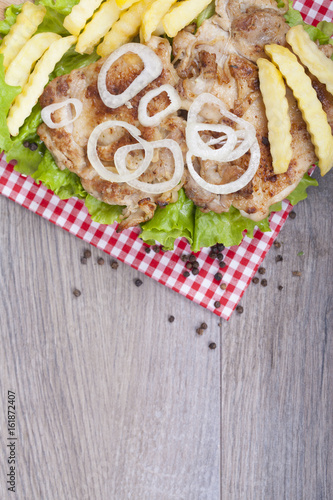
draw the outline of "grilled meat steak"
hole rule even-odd
[[[204,211],[213,211],[219,213],[228,210],[231,205],[239,209],[243,215],[259,221],[267,216],[271,205],[285,198],[297,185],[309,168],[317,159],[306,127],[291,91],[287,90],[291,123],[293,158],[286,173],[275,175],[272,167],[265,110],[259,87],[258,70],[255,62],[260,57],[265,57],[264,46],[271,43],[286,45],[285,36],[289,28],[283,16],[284,11],[278,8],[275,0],[216,0],[216,15],[204,22],[196,33],[190,26],[178,33],[173,42],[174,60],[175,67],[180,78],[178,90],[188,107],[194,98],[204,92],[208,92],[219,98],[231,112],[253,124],[256,129],[261,155],[259,169],[251,182],[239,192],[228,195],[215,195],[203,189],[188,175],[185,187],[186,194]],[[234,180],[246,170],[248,162],[246,155],[235,162],[222,164],[196,159],[195,168],[205,180],[214,184],[220,184]],[[312,77],[313,84],[333,129],[333,98],[316,79]],[[220,119],[214,117],[214,111],[212,107],[208,123],[218,123]],[[327,56],[331,53],[331,47],[321,46]],[[204,112],[207,116],[207,105]]]
[[[97,86],[97,78],[104,60],[100,60],[85,68],[72,71],[69,75],[60,76],[52,81],[46,88],[40,99],[42,107],[71,98],[78,98],[83,104],[83,110],[80,116],[70,125],[56,129],[52,129],[43,124],[38,129],[38,133],[54,157],[59,169],[67,168],[79,176],[85,190],[96,198],[109,204],[124,206],[123,219],[120,224],[120,230],[133,226],[152,218],[157,205],[164,205],[177,200],[177,192],[181,184],[171,192],[158,195],[149,195],[131,187],[125,183],[113,183],[102,179],[91,165],[87,157],[87,145],[90,134],[97,125],[108,120],[120,120],[136,126],[141,130],[141,136],[148,142],[167,138],[176,140],[185,152],[186,146],[184,133],[185,121],[176,114],[170,115],[157,127],[142,127],[138,120],[138,104],[143,95],[154,88],[167,83],[175,86],[179,79],[171,63],[171,48],[168,41],[153,36],[149,45],[162,60],[163,68],[161,75],[125,105],[112,109],[105,106],[100,97]],[[132,53],[127,53],[116,61],[107,73],[107,87],[110,93],[121,94],[143,70],[143,64],[140,58]],[[100,158],[107,167],[114,168],[113,158],[116,150],[121,146],[136,142],[125,129],[117,127],[101,135],[97,149]],[[172,154],[165,147],[155,150],[152,163],[139,179],[145,182],[160,182],[169,180],[173,176],[174,164]],[[161,93],[148,105],[148,113],[153,114],[164,109],[169,103],[166,93]],[[64,113],[70,112],[65,107],[53,113],[54,122],[62,120]]]

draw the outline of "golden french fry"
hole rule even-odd
[[[326,85],[328,91],[333,95],[333,61],[326,56],[310,38],[308,34],[300,24],[291,28],[287,33],[286,37],[287,41],[292,48],[294,53],[298,56],[301,61],[309,70],[313,75],[317,77],[319,81]]]
[[[64,27],[73,35],[78,36],[85,25],[88,19],[93,16],[95,10],[99,7],[103,0],[80,0],[78,4],[73,7],[69,15],[66,16],[63,23]]]
[[[5,82],[9,85],[23,87],[28,80],[34,63],[40,58],[53,42],[61,38],[59,34],[45,32],[33,36],[23,47],[7,69],[5,77]]]
[[[259,73],[260,88],[264,102],[268,124],[268,135],[274,173],[278,174],[286,172],[292,157],[292,150],[291,145],[292,137],[290,132],[291,128],[291,123],[288,111],[288,102],[286,96],[286,87],[282,75],[273,63],[263,58],[259,58],[257,62]]]
[[[25,2],[20,13],[17,17],[16,22],[12,25],[8,34],[3,39],[0,48],[0,52],[4,55],[4,59],[3,63],[6,70],[8,67],[26,43],[36,31],[39,25],[42,22],[46,12],[46,8],[41,5],[36,5],[29,2]]]
[[[302,114],[303,118],[307,125],[308,132],[310,133],[312,142],[314,146],[316,155],[318,159],[318,164],[321,171],[321,175],[325,175],[332,167],[333,163],[333,138],[326,114],[311,83],[311,79],[306,75],[302,65],[298,63],[296,56],[286,48],[279,45],[274,44],[265,46],[265,50],[280,70],[288,85],[292,90]]]
[[[105,36],[103,41],[97,48],[97,54],[103,57],[107,56],[116,49],[126,43],[130,42],[139,32],[142,16],[145,11],[150,4],[152,0],[141,0],[135,4],[126,11],[122,13],[119,19]]]
[[[192,22],[211,2],[208,0],[185,0],[180,2],[168,13],[163,17],[162,21],[164,29],[167,35],[171,38],[175,37],[179,31]]]
[[[155,0],[147,9],[144,13],[142,19],[142,23],[140,31],[140,39],[142,42],[146,42],[150,40],[152,34],[158,29],[163,17],[166,15],[170,8],[177,0]]]
[[[80,35],[75,50],[81,54],[86,53],[90,54],[98,43],[108,32],[119,18],[121,12],[115,0],[109,0],[102,4],[98,11],[94,14],[92,19],[86,26],[84,30]]]
[[[56,64],[73,44],[76,42],[76,37],[72,36],[61,38],[52,43],[48,49],[37,63],[27,82],[22,90],[21,94],[18,95],[10,109],[7,120],[7,126],[12,136],[18,135],[19,129],[23,124],[25,119],[30,115],[33,107],[37,102],[45,87],[49,80],[49,75],[53,70]]]
[[[121,10],[125,10],[129,8],[135,3],[138,1],[136,0],[116,0],[116,2],[118,6]]]

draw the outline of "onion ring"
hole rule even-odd
[[[159,125],[164,118],[170,114],[176,111],[180,108],[181,104],[181,100],[176,90],[169,84],[165,84],[158,87],[147,92],[141,99],[139,103],[138,110],[138,117],[141,124],[146,127],[151,127]],[[164,92],[166,92],[170,100],[170,104],[163,110],[156,113],[152,116],[148,116],[147,112],[147,108],[150,101],[155,97],[159,95]]]
[[[47,126],[52,129],[56,129],[59,128],[64,127],[72,123],[79,117],[82,112],[83,108],[83,103],[78,99],[74,98],[70,98],[66,100],[59,103],[54,103],[49,105],[45,107],[41,110],[41,115],[42,119]],[[71,104],[75,107],[75,116],[72,118],[65,118],[59,122],[54,122],[51,117],[54,112]]]
[[[160,59],[153,50],[146,46],[138,43],[128,43],[117,49],[106,59],[98,75],[98,90],[103,103],[110,108],[116,108],[126,103],[135,96],[150,83],[160,75],[163,69],[162,63]],[[144,64],[144,69],[137,77],[127,88],[124,92],[118,95],[112,94],[107,90],[106,80],[108,71],[112,64],[120,57],[128,52],[137,54],[140,57]]]
[[[116,120],[108,120],[95,127],[88,140],[87,149],[87,156],[92,166],[100,176],[107,181],[120,183],[135,179],[141,175],[148,167],[151,162],[153,155],[153,148],[150,143],[139,137],[141,134],[140,130],[136,127],[125,122]],[[140,143],[141,147],[145,152],[145,157],[140,166],[133,172],[129,171],[126,167],[124,161],[119,170],[115,161],[115,165],[120,175],[112,172],[103,165],[97,153],[97,144],[100,134],[107,129],[116,127],[119,126],[124,128]],[[118,148],[117,153],[123,148],[127,148],[124,153],[126,158],[129,146],[123,146],[122,148]],[[134,147],[138,145],[130,145]]]

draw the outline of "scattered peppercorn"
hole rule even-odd
[[[278,255],[275,257],[275,261],[278,262],[284,261],[283,260],[283,256],[282,255]]]
[[[193,268],[199,268],[199,262],[198,261],[194,261],[192,264]]]
[[[219,264],[219,265],[220,268],[224,268],[228,265],[223,261],[222,260]]]
[[[266,279],[262,279],[261,281],[261,285],[264,287],[268,286],[267,285],[267,280]]]
[[[196,328],[196,333],[199,335],[203,335],[204,331],[202,328],[198,328],[197,330]]]
[[[293,211],[291,211],[289,215],[289,216],[291,219],[295,219],[296,217],[296,213]]]
[[[143,283],[144,282],[140,279],[138,278],[134,280],[135,286],[140,287]]]
[[[209,327],[208,326],[204,321],[200,326],[201,329],[205,330]]]
[[[222,283],[220,286],[220,287],[222,290],[226,290],[227,288],[227,284],[226,283]]]
[[[214,303],[214,307],[218,309],[219,307],[220,309],[221,305],[220,301],[215,301]]]
[[[81,295],[81,291],[77,289],[75,289],[73,290],[73,294],[75,297],[79,297]]]
[[[180,257],[183,262],[186,262],[188,259],[188,255],[184,254],[182,254],[181,257]]]
[[[105,262],[103,258],[99,257],[97,261],[98,265],[104,265]]]
[[[36,151],[38,147],[38,146],[37,144],[33,142],[34,143],[30,143],[29,148],[31,151]]]
[[[171,323],[173,323],[175,319],[176,318],[172,315],[171,314],[168,318],[168,321]]]
[[[92,255],[90,250],[88,249],[87,248],[84,252],[84,254],[83,254],[86,259],[87,257],[87,259],[91,257],[91,255]]]
[[[222,252],[225,248],[225,247],[222,243],[218,243],[216,246],[217,250],[220,252]]]
[[[29,141],[25,141],[24,140],[23,145],[25,148],[29,148],[30,146],[30,142]]]
[[[81,256],[81,264],[85,265],[86,263],[87,265],[87,258],[83,256],[82,258]]]
[[[218,272],[218,273],[215,274],[214,277],[217,281],[221,281],[222,279],[222,274]]]
[[[299,277],[303,274],[299,271],[292,271],[292,275],[296,277]]]
[[[222,261],[224,257],[222,253],[218,253],[217,255],[217,259],[220,261]]]
[[[185,266],[187,269],[191,270],[193,266],[191,262],[187,262]]]
[[[252,281],[254,284],[258,284],[259,282],[259,278],[258,277],[254,277],[252,280]]]
[[[152,246],[152,250],[156,253],[159,253],[161,249],[161,247],[157,245],[153,245],[155,246]]]
[[[240,305],[239,304],[236,308],[236,312],[240,314],[242,314],[244,310],[242,306]]]
[[[188,271],[184,271],[183,274],[184,277],[186,278],[190,276],[190,272]]]
[[[211,251],[209,254],[209,257],[213,259],[216,259],[217,257],[217,253],[215,251]]]
[[[281,285],[280,286],[279,284],[278,289],[280,292],[283,288],[283,286]]]
[[[119,265],[120,264],[116,261],[111,261],[110,265],[112,269],[116,269],[114,270],[118,269]]]
[[[145,251],[146,254],[149,254],[151,252],[151,248],[149,247],[145,247],[144,251]]]
[[[192,271],[191,271],[194,276],[198,275],[199,273],[199,269],[197,268],[193,268]]]
[[[216,349],[217,345],[216,347],[216,343],[212,342],[209,344],[209,348],[212,350]]]
[[[264,273],[265,275],[266,269],[264,267],[260,267],[258,270],[259,274],[263,275]]]
[[[274,242],[274,247],[276,248],[280,248],[281,247],[281,243],[277,241]]]
[[[195,263],[196,259],[195,255],[191,254],[189,257],[189,262],[193,263],[194,261]]]

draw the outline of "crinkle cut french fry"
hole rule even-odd
[[[115,0],[109,0],[102,4],[98,11],[94,14],[92,19],[86,26],[84,30],[80,35],[75,50],[79,53],[92,53],[94,48],[98,43],[112,27],[114,23],[118,20],[121,12]]]
[[[286,96],[286,87],[282,75],[273,63],[263,58],[259,58],[257,62],[259,73],[260,88],[264,103],[268,122],[268,135],[274,173],[277,174],[286,172],[292,157],[292,149],[291,147],[292,137],[290,132],[291,128],[291,123],[288,111],[288,102]]]
[[[118,6],[121,10],[126,10],[132,6],[133,4],[137,2],[137,0],[116,0],[116,2]]]
[[[51,44],[49,48],[37,63],[26,84],[22,90],[21,94],[18,95],[10,109],[7,120],[7,126],[12,136],[18,135],[19,129],[23,124],[25,119],[30,115],[33,107],[37,102],[45,87],[49,80],[49,74],[53,71],[56,64],[73,44],[77,41],[75,36],[68,36],[57,40]]]
[[[26,43],[7,69],[5,77],[5,82],[9,85],[23,87],[28,80],[34,63],[39,59],[52,43],[61,38],[59,34],[45,32],[35,35]]]
[[[25,2],[20,13],[17,17],[16,22],[12,25],[8,34],[3,39],[0,48],[0,52],[4,55],[4,59],[3,63],[6,70],[10,64],[14,59],[28,40],[29,40],[43,20],[46,12],[45,6],[41,5],[36,5],[30,2]]]
[[[164,16],[162,21],[164,29],[167,35],[171,38],[175,37],[179,31],[192,22],[211,2],[211,0],[186,0],[181,2],[180,2],[168,13]]]
[[[325,175],[333,166],[333,138],[330,126],[325,113],[314,89],[311,84],[311,80],[305,73],[303,66],[298,62],[296,56],[285,47],[275,44],[265,46],[265,50],[280,70],[288,85],[292,90],[302,114],[303,118],[307,125],[308,132],[310,133],[312,142],[314,146],[316,155],[318,159],[318,164],[321,171],[321,175]]]
[[[116,49],[126,43],[130,42],[139,32],[140,27],[143,14],[152,0],[141,0],[135,4],[126,11],[121,14],[120,18],[106,35],[102,43],[97,46],[97,54],[103,57],[107,56]]]
[[[326,85],[327,90],[333,95],[333,61],[326,56],[310,38],[308,34],[300,24],[291,28],[287,33],[286,37],[287,41],[292,48],[294,53],[298,56],[301,61],[309,70],[313,75],[317,77],[319,81]]]
[[[65,17],[63,24],[66,29],[73,35],[78,36],[80,32],[84,27],[87,21],[93,14],[95,10],[99,8],[99,7],[103,0],[80,0],[78,4],[73,7],[69,15]]]
[[[163,18],[170,8],[177,0],[155,0],[147,9],[143,14],[142,23],[140,30],[140,38],[142,42],[146,42],[150,40],[152,33],[154,33],[159,26]]]

